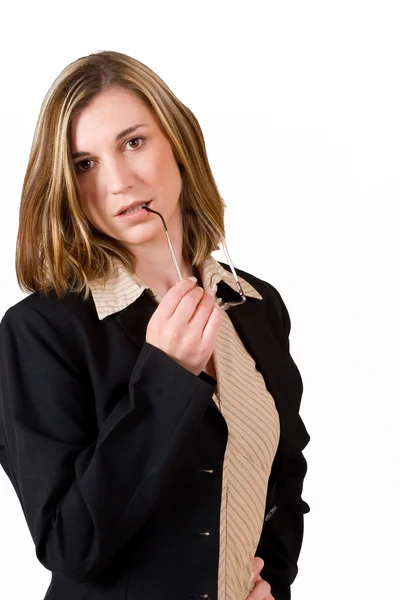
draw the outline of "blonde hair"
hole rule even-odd
[[[119,259],[131,273],[135,272],[136,259],[119,241],[101,232],[88,220],[81,207],[78,184],[72,158],[70,135],[72,118],[91,102],[94,97],[109,87],[118,86],[128,89],[146,103],[169,141],[181,172],[182,188],[180,197],[183,225],[183,260],[196,267],[214,251],[225,237],[224,220],[225,203],[218,190],[209,165],[203,135],[196,117],[172,92],[160,77],[144,64],[124,54],[112,51],[101,51],[78,59],[66,67],[54,81],[43,101],[37,123],[22,190],[16,253],[16,270],[18,283],[23,291],[46,294],[54,290],[58,298],[68,291],[85,292],[85,299],[89,294],[88,281],[98,278],[106,279],[113,274],[114,259]]]

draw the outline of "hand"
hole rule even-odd
[[[165,295],[149,321],[146,332],[146,342],[159,348],[185,368],[196,375],[200,374],[207,364],[214,350],[222,318],[222,309],[215,302],[215,296],[206,292],[191,279],[183,279],[170,289]]]
[[[271,592],[271,588],[269,584],[264,580],[263,580],[259,574],[262,569],[264,565],[264,561],[259,557],[255,557],[253,562],[252,571],[254,574],[253,582],[255,583],[254,587],[252,591],[246,600],[275,600]]]

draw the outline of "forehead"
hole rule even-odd
[[[98,137],[103,138],[107,133],[113,139],[118,132],[124,129],[141,123],[154,124],[155,122],[151,112],[142,99],[129,90],[117,87],[114,87],[103,91],[99,94],[84,108],[76,115],[73,118],[71,122],[71,140],[73,145],[89,143],[95,143]]]

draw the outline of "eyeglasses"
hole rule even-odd
[[[229,265],[231,269],[237,285],[238,291],[241,297],[241,300],[236,302],[223,302],[222,298],[216,298],[215,301],[216,303],[221,309],[226,311],[229,308],[235,306],[240,305],[246,302],[247,300],[241,285],[239,281],[228,251],[226,244],[224,240],[222,240],[222,244],[224,253],[227,259]],[[171,255],[180,281],[183,279],[175,255],[170,239],[165,221],[162,215],[158,212],[145,206],[143,208],[149,212],[152,212],[159,215],[163,223]]]

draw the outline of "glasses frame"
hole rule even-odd
[[[235,269],[231,260],[225,240],[222,240],[222,244],[223,250],[233,274],[239,293],[241,297],[241,300],[236,302],[225,302],[220,298],[216,298],[216,303],[222,310],[226,311],[231,307],[240,305],[246,302],[247,300],[237,276]],[[171,255],[173,261],[180,281],[183,279],[170,239],[165,221],[162,215],[158,212],[145,206],[143,208],[148,212],[152,212],[160,216],[166,233],[167,240]]]

